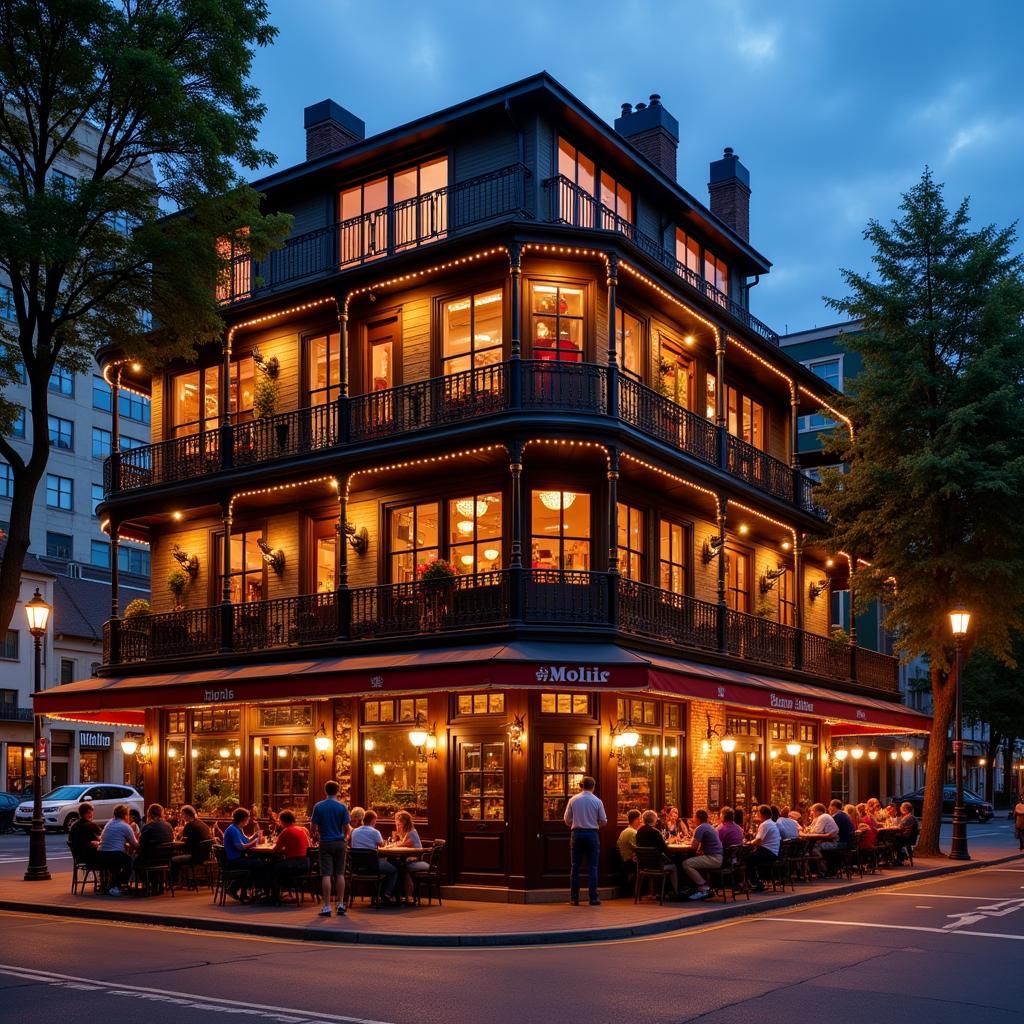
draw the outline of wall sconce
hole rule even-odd
[[[328,753],[332,748],[333,744],[331,739],[328,735],[325,726],[325,722],[321,721],[320,725],[314,736],[314,744],[315,748],[319,754],[319,761],[326,762]]]
[[[257,537],[256,543],[262,555],[264,563],[274,570],[275,574],[282,575],[285,565],[285,552],[281,549],[274,551],[266,540],[261,537]]]
[[[775,570],[766,571],[761,577],[759,583],[760,590],[762,594],[768,593],[775,587],[777,582],[786,572],[786,567],[780,563]]]
[[[702,560],[705,565],[709,564],[714,558],[720,554],[724,546],[724,542],[722,538],[717,536],[705,539],[702,548]]]
[[[813,581],[809,584],[808,591],[809,600],[813,603],[814,601],[828,590],[829,584],[827,580],[817,583]]]
[[[736,749],[737,741],[727,730],[724,735],[719,733],[717,727],[712,726],[710,714],[706,713],[707,725],[706,737],[704,742],[705,748],[705,752],[709,752],[711,748],[713,738],[717,738],[724,753],[731,753]]]
[[[417,713],[413,728],[409,730],[408,737],[411,743],[416,749],[420,762],[426,762],[428,757],[433,759],[437,758],[436,722],[427,730],[425,718],[421,713]]]
[[[620,749],[625,748],[630,749],[636,747],[640,738],[631,720],[627,724],[620,721],[610,723],[610,732],[612,740],[609,757],[617,757]]]
[[[522,752],[522,743],[525,732],[525,717],[516,713],[512,722],[508,725],[507,730],[510,742],[511,751],[517,754]]]
[[[146,767],[150,765],[152,761],[152,743],[148,734],[141,744],[136,740],[132,738],[126,738],[121,741],[120,745],[123,753],[128,757],[135,756],[137,762],[140,767]]]
[[[253,364],[271,380],[276,380],[279,374],[280,368],[280,362],[277,356],[272,356],[269,360],[264,357],[258,347],[254,347],[252,351]]]
[[[193,579],[197,576],[199,569],[199,561],[196,555],[189,555],[175,542],[171,552],[172,556],[179,564],[184,571]]]
[[[342,527],[339,523],[339,531],[344,533],[352,550],[358,555],[362,555],[366,554],[369,544],[369,536],[366,527],[357,528],[351,523],[345,523]]]

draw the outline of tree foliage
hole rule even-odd
[[[840,314],[864,320],[864,331],[845,336],[845,343],[862,356],[864,367],[842,405],[854,424],[854,436],[835,434],[830,441],[831,451],[848,469],[824,472],[818,497],[835,524],[835,547],[869,559],[872,565],[856,574],[856,603],[882,597],[888,610],[886,625],[896,633],[898,649],[908,657],[924,652],[930,662],[934,715],[927,776],[923,849],[937,848],[940,792],[953,699],[950,668],[954,657],[947,611],[961,600],[973,611],[972,644],[1011,664],[1011,635],[1024,621],[1024,536],[1019,513],[1024,490],[1024,286],[1014,228],[971,227],[968,200],[951,210],[945,204],[942,186],[928,172],[903,196],[899,217],[887,225],[871,220],[864,233],[873,248],[873,275],[842,271],[849,295],[829,302]]]
[[[272,43],[275,33],[262,0],[6,0],[0,7],[0,270],[11,282],[15,319],[0,334],[0,391],[25,372],[30,392],[30,454],[26,456],[0,436],[0,456],[11,465],[14,483],[9,535],[0,566],[0,621],[9,622],[28,540],[31,505],[48,459],[47,384],[53,369],[87,370],[98,346],[112,342],[151,367],[174,356],[192,357],[195,344],[218,338],[223,326],[214,298],[232,245],[244,246],[258,258],[281,240],[290,226],[287,216],[260,214],[260,196],[242,182],[240,171],[270,163],[271,155],[257,147],[257,130],[265,110],[248,78],[255,49]],[[7,434],[16,409],[7,398],[0,399],[0,433]],[[71,163],[77,172],[71,178],[57,172]]]

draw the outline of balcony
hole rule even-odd
[[[449,582],[423,581],[354,588],[350,590],[138,617],[105,624],[104,663],[111,664],[175,661],[216,652],[261,652],[341,644],[349,649],[377,640],[430,637],[510,626],[602,628],[660,643],[678,653],[702,652],[777,669],[801,671],[817,677],[898,694],[898,665],[895,658],[607,573],[540,569],[507,569],[457,577]]]
[[[147,487],[192,481],[237,467],[263,466],[325,450],[344,450],[358,444],[484,420],[495,415],[520,412],[563,413],[611,418],[608,410],[618,410],[616,420],[703,463],[723,470],[739,481],[822,519],[824,514],[813,501],[812,479],[627,376],[610,373],[605,366],[587,363],[559,363],[541,360],[514,360],[354,397],[123,451],[110,456],[104,464],[104,485],[107,496],[130,493]]]
[[[551,223],[559,223],[583,230],[612,232],[624,237],[646,256],[659,263],[682,280],[687,290],[719,306],[736,322],[773,346],[779,346],[779,337],[777,333],[753,315],[741,304],[677,260],[674,253],[665,249],[661,242],[639,230],[636,226],[600,203],[598,199],[563,176],[558,176],[543,181],[548,195],[547,221]]]
[[[0,721],[5,722],[24,722],[28,723],[32,722],[33,716],[31,708],[24,708],[16,706],[12,704],[0,704]]]
[[[490,223],[510,219],[531,219],[527,209],[525,184],[530,172],[522,165],[516,164],[376,210],[289,238],[282,247],[258,262],[245,254],[233,258],[217,289],[217,299],[224,304],[232,304],[267,295],[285,287],[382,260],[395,254],[473,232]]]

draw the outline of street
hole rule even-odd
[[[684,1022],[712,1013],[717,1024],[763,1021],[861,1022],[866,1019],[984,1024],[1020,1020],[1020,996],[1016,978],[1024,943],[1024,862],[1013,863],[831,900],[653,938],[537,948],[432,949],[333,945],[8,913],[1,915],[0,994],[4,1018],[52,1022],[114,1017],[123,1022],[197,1022],[227,1012],[240,1021],[378,1021],[401,1024],[461,1021],[527,1022],[557,1019],[562,1024],[623,1021]]]

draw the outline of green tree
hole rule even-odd
[[[53,369],[87,370],[99,345],[115,343],[149,366],[177,355],[191,357],[194,345],[218,338],[223,326],[215,301],[215,284],[225,271],[230,245],[245,245],[258,258],[279,242],[289,228],[288,217],[261,215],[258,194],[243,184],[239,169],[254,169],[271,161],[271,155],[257,147],[257,129],[265,110],[248,79],[255,47],[270,45],[275,35],[264,0],[9,0],[0,5],[0,268],[12,287],[15,322],[0,324],[0,394],[24,371],[30,391],[30,453],[25,457],[6,440],[16,408],[0,397],[0,456],[12,467],[13,491],[9,531],[0,566],[0,622],[9,623],[16,604],[33,500],[48,461],[47,386]],[[72,180],[54,172],[67,159],[80,171]],[[147,310],[155,327],[141,336]]]
[[[886,626],[895,631],[899,651],[909,657],[923,652],[929,659],[934,715],[928,753],[921,851],[937,854],[947,739],[954,709],[953,647],[947,612],[962,600],[973,613],[970,644],[1012,664],[1011,633],[1021,628],[1024,611],[1024,533],[1019,515],[1024,488],[1024,287],[1014,228],[971,227],[967,199],[951,211],[944,202],[943,190],[927,169],[918,183],[903,196],[899,216],[887,226],[871,220],[864,233],[873,248],[873,275],[842,271],[850,295],[829,302],[836,311],[865,321],[865,331],[848,335],[845,342],[862,356],[865,368],[842,405],[854,422],[853,441],[846,432],[831,438],[830,449],[849,469],[825,472],[818,496],[833,520],[835,548],[869,557],[872,566],[857,574],[856,605],[880,596],[888,607]]]

